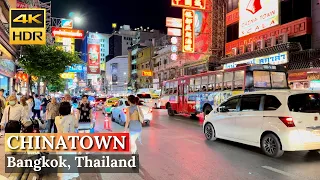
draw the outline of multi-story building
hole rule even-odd
[[[128,71],[128,55],[123,55],[125,56],[117,56],[106,62],[106,81],[107,93],[110,94],[117,96],[118,95],[125,95],[127,92],[127,87],[128,81],[127,77]]]
[[[14,89],[25,94],[26,86],[25,82],[19,81],[19,79],[15,79],[16,67],[15,61],[19,56],[18,47],[14,46],[9,43],[9,11],[10,7],[8,2],[6,1],[1,1],[0,6],[1,7],[0,12],[0,60],[0,89],[4,89],[5,93],[9,93]],[[16,7],[12,5],[11,7]]]
[[[152,88],[153,86],[152,81],[153,83],[153,74],[152,69],[153,71],[152,64],[153,50],[153,46],[148,46],[150,47],[145,47],[141,49],[138,51],[136,60],[137,72],[138,77],[137,78],[137,82],[139,86],[139,88]]]
[[[226,36],[225,53],[228,57],[222,58],[221,63],[223,63],[225,68],[231,68],[243,63],[270,64],[283,64],[289,69],[289,80],[291,87],[296,89],[315,88],[320,88],[320,65],[319,61],[320,55],[320,51],[315,49],[320,47],[319,38],[320,40],[320,6],[318,0],[303,1],[299,0],[284,0],[280,1],[276,0],[265,1],[233,0],[228,0],[227,6],[226,25]]]

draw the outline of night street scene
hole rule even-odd
[[[320,0],[141,0],[137,1],[123,0],[116,1],[82,0],[1,0],[0,25],[0,180],[223,180],[320,180]]]

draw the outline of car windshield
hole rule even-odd
[[[151,95],[149,94],[137,94],[137,97],[145,99],[150,99],[151,97]]]
[[[304,93],[306,94],[301,94],[291,95],[288,99],[288,106],[290,110],[291,111],[295,112],[312,113],[320,113],[320,94],[318,93]]]
[[[114,100],[108,100],[108,103],[114,103],[116,101]]]

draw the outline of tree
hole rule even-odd
[[[23,47],[22,54],[18,61],[20,66],[30,75],[36,76],[44,82],[45,86],[56,81],[58,76],[65,71],[66,67],[75,64],[81,64],[82,62],[80,58],[79,53],[75,52],[76,53],[69,53],[64,51],[57,46],[53,45],[28,45]]]
[[[63,91],[65,89],[66,85],[66,83],[67,81],[58,76],[55,80],[51,81],[49,85],[48,86],[48,91],[51,92],[56,92]]]

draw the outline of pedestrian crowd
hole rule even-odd
[[[71,133],[76,132],[80,122],[90,122],[93,120],[92,109],[88,100],[88,96],[83,95],[79,103],[76,99],[72,99],[71,95],[67,94],[59,101],[56,97],[35,94],[33,93],[29,97],[20,95],[14,90],[11,95],[6,94],[7,97],[4,96],[4,90],[0,88],[0,118],[1,122],[0,125],[1,131],[3,128],[5,133],[18,133],[22,132],[29,133],[41,132],[48,133]],[[0,135],[3,136],[2,132]]]

